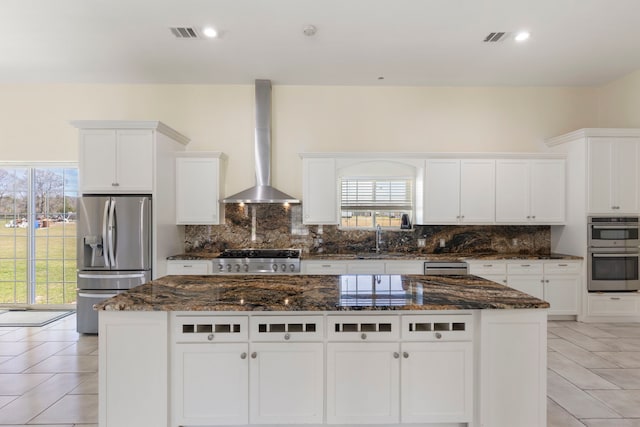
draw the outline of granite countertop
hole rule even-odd
[[[425,260],[459,260],[461,261],[474,259],[481,260],[582,260],[582,257],[570,255],[553,253],[547,254],[529,254],[507,253],[445,253],[435,254],[413,253],[396,253],[364,254],[351,253],[337,254],[302,254],[302,260]],[[180,254],[167,257],[168,260],[209,260],[217,258],[219,253],[195,253],[190,253]]]
[[[479,309],[526,309],[549,308],[548,303],[516,290],[476,276],[368,275],[346,275],[342,276],[316,275],[261,275],[257,276],[215,275],[211,276],[166,276],[142,285],[97,304],[95,310],[134,311],[337,311],[364,310],[456,310]],[[376,289],[387,288],[374,295],[370,292],[357,293],[348,290],[355,289],[356,279],[360,290],[375,285]]]

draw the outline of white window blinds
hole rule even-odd
[[[380,179],[364,178],[343,178],[341,184],[341,206],[342,210],[393,210],[410,211],[413,207],[412,198],[413,200],[412,179],[396,178],[391,179],[387,178]]]

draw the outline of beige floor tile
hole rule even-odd
[[[640,351],[640,339],[634,338],[603,338],[597,340],[601,343],[609,348],[605,350],[591,350],[594,351]]]
[[[68,394],[98,394],[98,377],[97,373],[91,375],[87,380],[83,382],[77,387]]]
[[[599,419],[587,419],[582,422],[588,427],[640,427],[640,419],[619,419],[615,420]]]
[[[552,329],[552,332],[558,336],[571,342],[578,346],[590,351],[611,351],[611,347],[600,341],[603,339],[597,339],[591,338],[581,333],[567,327],[560,327]]]
[[[16,396],[0,396],[0,408],[1,408],[9,403],[19,397],[20,396],[14,395]]]
[[[0,395],[22,395],[45,381],[53,376],[52,374],[0,374]]]
[[[42,344],[41,342],[25,342],[0,342],[0,356],[16,356],[21,354],[33,348]]]
[[[615,336],[616,337],[627,338],[625,337],[633,338],[631,337],[640,338],[640,325],[626,324],[607,324],[609,325],[599,326],[598,328]]]
[[[640,352],[597,352],[596,355],[608,360],[614,363],[623,368],[640,368]]]
[[[640,390],[640,369],[596,369],[592,371],[599,376],[615,384],[624,389],[633,389]]]
[[[584,427],[584,424],[579,421],[551,399],[547,399],[547,427]]]
[[[583,390],[588,389],[618,389],[618,386],[606,380],[600,376],[572,361],[561,354],[557,353],[548,355],[548,367],[552,370],[578,387]]]
[[[97,372],[98,366],[98,360],[97,356],[60,356],[54,355],[33,366],[26,371],[28,373],[58,373],[81,372]]]
[[[547,338],[550,339],[555,338],[559,338],[558,336],[553,333],[549,331],[547,333]]]
[[[0,364],[0,373],[19,373],[24,372],[31,367],[43,361],[72,344],[66,342],[45,342],[19,355],[4,363]]]
[[[98,416],[98,395],[66,395],[31,421],[32,424],[53,423],[93,423],[97,422]]]
[[[556,351],[582,366],[586,368],[615,368],[620,366],[611,361],[601,357],[598,355],[584,349],[570,342],[563,339],[558,340],[554,339],[552,340],[548,340],[548,347]]]
[[[78,341],[82,334],[78,334],[75,330],[61,330],[47,329],[39,332],[28,338],[33,341],[67,341],[74,342]]]
[[[89,355],[98,349],[98,345],[97,341],[91,340],[83,340],[81,337],[81,340],[77,342],[72,344],[59,352],[55,354],[59,356],[66,355]]]
[[[640,418],[640,390],[589,390],[588,393],[605,403],[625,418]],[[586,418],[602,418],[597,416],[585,417]]]
[[[49,379],[6,405],[0,409],[0,420],[6,424],[25,424],[75,388],[86,379],[87,374],[58,374]]]
[[[0,364],[2,364],[2,363],[7,361],[13,358],[15,356],[0,356]]]
[[[586,418],[621,418],[622,416],[614,411],[599,400],[588,394],[554,372],[548,371],[548,386],[547,395],[558,404],[575,417],[579,419]]]
[[[615,338],[618,336],[599,328],[589,324],[574,322],[570,322],[572,323],[568,323],[566,327],[581,333],[589,337],[594,338]]]

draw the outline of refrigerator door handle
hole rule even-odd
[[[83,293],[79,292],[77,297],[92,298],[99,298],[104,299],[114,297],[118,295],[119,294],[114,293],[110,294],[102,293],[95,294],[91,293]]]
[[[77,278],[86,279],[117,279],[140,278],[145,278],[145,273],[135,274],[127,274],[109,275],[89,274],[85,274],[79,273]]]
[[[108,254],[109,248],[109,241],[107,237],[107,229],[109,210],[109,199],[105,203],[103,217],[103,223],[102,221],[103,226],[102,233],[103,251],[103,255],[106,269],[110,267]]]
[[[114,241],[114,232],[115,222],[114,217],[115,219],[115,213],[116,203],[114,199],[112,199],[110,209],[108,223],[108,250],[110,261],[110,265],[115,268]]]

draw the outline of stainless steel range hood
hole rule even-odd
[[[300,203],[299,200],[271,186],[271,80],[255,80],[255,98],[256,118],[255,141],[255,161],[256,185],[226,198],[222,201],[225,203]]]

